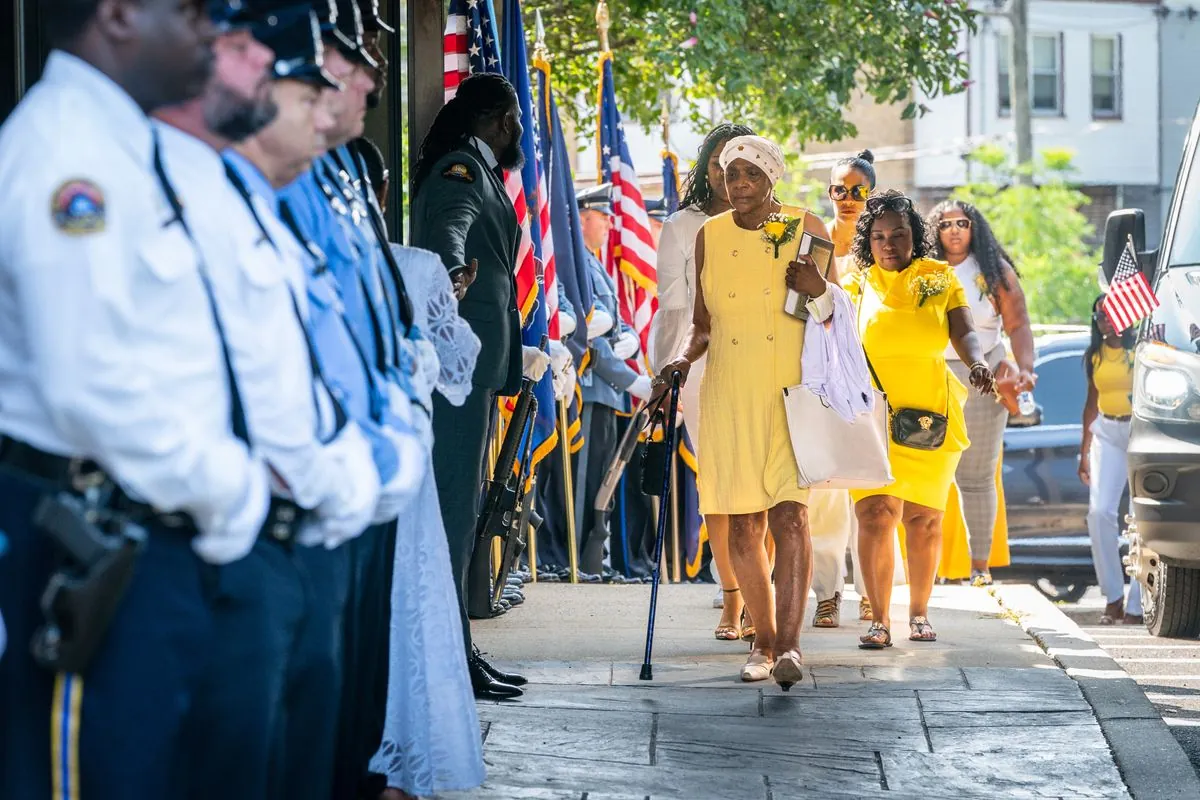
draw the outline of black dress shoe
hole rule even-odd
[[[525,677],[515,673],[507,673],[498,669],[484,659],[477,646],[473,646],[473,653],[471,659],[472,664],[480,668],[493,679],[507,685],[518,687],[526,685],[528,682]]]
[[[523,690],[511,684],[497,680],[484,668],[482,660],[472,657],[469,661],[469,671],[474,695],[477,700],[486,700],[495,701],[513,699],[523,696]]]
[[[605,568],[601,574],[602,581],[607,584],[625,584],[630,582],[624,575],[610,568]]]
[[[522,592],[516,589],[507,589],[502,596],[502,600],[506,601],[512,606],[517,606],[522,604],[525,602],[525,598]]]

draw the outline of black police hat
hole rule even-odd
[[[614,214],[611,202],[611,183],[605,183],[600,185],[583,189],[576,192],[577,205],[580,210],[595,210],[610,216]]]
[[[379,0],[357,0],[365,32],[383,32],[391,34],[395,33],[395,29],[384,21],[380,15]]]
[[[247,3],[242,0],[206,0],[205,6],[210,19],[220,32],[224,33],[243,28],[251,23],[251,15]]]
[[[362,17],[356,0],[318,0],[316,7],[322,34],[332,40],[346,57],[372,69],[378,68],[378,64],[366,50],[363,36],[364,32]]]
[[[273,50],[275,54],[273,72],[275,79],[292,79],[340,90],[344,86],[325,70],[323,64],[323,47],[318,16],[309,4],[290,7],[271,14],[259,25],[251,27],[256,39]]]

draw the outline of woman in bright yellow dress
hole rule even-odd
[[[783,172],[783,155],[777,146],[759,136],[731,138],[720,156],[732,211],[710,218],[699,231],[695,253],[699,282],[692,322],[681,355],[667,364],[657,380],[661,391],[667,377],[678,371],[685,381],[692,363],[708,353],[701,391],[700,512],[730,515],[730,554],[745,603],[757,626],[754,648],[742,672],[742,680],[755,681],[773,677],[784,689],[801,679],[799,637],[811,578],[812,552],[807,509],[808,491],[800,486],[781,390],[800,382],[805,323],[783,312],[788,287],[814,298],[807,307],[816,320],[826,320],[832,311],[832,295],[809,255],[791,262],[803,230],[828,239],[823,222],[801,209],[781,205],[774,199],[773,186]],[[775,594],[764,545],[768,523],[776,545]]]
[[[970,367],[970,382],[982,392],[993,392],[993,376],[983,357],[963,288],[949,265],[925,257],[929,247],[926,226],[908,198],[898,192],[890,191],[870,199],[857,227],[854,251],[861,270],[843,281],[858,307],[858,327],[869,362],[893,410],[918,409],[947,418],[945,440],[938,449],[926,450],[900,444],[893,435],[888,456],[896,482],[886,488],[852,491],[859,523],[860,558],[873,613],[873,624],[860,641],[865,649],[891,646],[890,609],[894,555],[892,539],[899,524],[904,524],[910,589],[910,640],[928,642],[937,638],[926,614],[940,555],[942,518],[961,454],[969,444],[962,408],[968,391],[949,370],[944,354],[950,342]]]

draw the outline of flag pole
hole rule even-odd
[[[563,474],[564,506],[566,510],[566,523],[568,538],[568,554],[571,584],[578,584],[578,545],[575,514],[575,495],[573,481],[568,418],[568,398],[557,399],[559,448],[561,453]],[[535,33],[534,60],[549,64],[549,54],[545,39],[545,30],[540,8],[535,13]],[[549,92],[548,84],[545,91]]]

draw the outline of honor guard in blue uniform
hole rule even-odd
[[[220,643],[211,656],[203,689],[195,702],[197,718],[224,721],[228,736],[187,743],[195,754],[187,791],[196,800],[222,795],[328,798],[330,792],[339,689],[340,641],[335,640],[336,598],[344,595],[348,572],[346,548],[337,545],[362,533],[375,515],[380,485],[368,443],[326,383],[307,330],[307,293],[300,249],[240,177],[225,165],[220,151],[271,123],[277,112],[288,120],[303,112],[304,92],[274,91],[266,75],[303,73],[314,68],[321,86],[330,86],[314,63],[320,35],[313,9],[270,0],[255,0],[243,7],[253,25],[217,39],[215,77],[202,99],[158,112],[165,123],[159,131],[164,178],[175,188],[190,234],[200,248],[229,344],[229,352],[246,415],[251,446],[269,464],[273,481],[272,515],[248,557],[219,570],[215,622]],[[289,131],[301,142],[313,142],[322,132],[314,124]],[[307,87],[309,100],[317,100],[320,90]]]
[[[483,547],[472,571],[485,454],[498,397],[518,393],[523,375],[539,380],[548,366],[550,357],[535,347],[522,348],[514,280],[520,228],[502,182],[502,170],[521,166],[521,123],[516,91],[501,75],[484,73],[471,76],[461,84],[455,97],[440,110],[422,145],[415,172],[411,224],[413,245],[439,254],[461,299],[459,310],[483,344],[473,376],[473,391],[460,408],[434,397],[434,469],[458,592],[472,682],[477,697],[494,699],[519,696],[523,677],[498,673],[471,647],[468,594],[484,598],[485,613],[491,612],[488,554]],[[481,578],[468,588],[468,573]]]
[[[595,305],[588,332],[590,355],[587,368],[579,380],[583,403],[582,424],[585,439],[576,467],[576,516],[580,547],[579,565],[582,572],[596,577],[604,573],[605,546],[610,532],[596,517],[592,504],[618,445],[618,414],[630,412],[630,394],[636,399],[644,399],[650,395],[650,379],[630,367],[626,360],[639,356],[640,344],[632,328],[620,318],[616,284],[596,255],[606,245],[612,224],[611,185],[605,184],[576,194],[584,238],[587,249],[587,264]]]
[[[148,112],[194,98],[208,83],[214,25],[197,4],[118,3],[127,23],[118,27],[96,2],[42,2],[53,50],[41,78],[0,130],[0,174],[9,188],[0,201],[0,406],[0,524],[10,543],[0,567],[0,603],[14,644],[1,662],[0,796],[14,800],[66,797],[141,798],[179,796],[191,754],[183,743],[225,735],[192,715],[209,657],[219,645],[214,622],[216,568],[240,560],[255,546],[270,504],[269,469],[250,447],[226,339],[198,250],[154,165],[157,147]],[[226,25],[237,21],[231,10],[210,2]]]
[[[427,464],[420,437],[429,437],[429,413],[414,402],[415,360],[411,359],[411,338],[420,334],[410,327],[411,311],[397,283],[391,277],[368,201],[355,185],[345,145],[362,134],[368,95],[375,87],[374,73],[379,64],[366,52],[360,10],[352,0],[334,0],[318,8],[327,69],[345,88],[334,98],[336,123],[326,138],[333,149],[317,158],[312,168],[280,193],[284,210],[305,242],[324,254],[337,286],[354,341],[372,375],[376,421],[394,445],[392,456],[378,461],[385,494],[373,527],[349,545],[351,577],[344,615],[344,675],[333,790],[334,797],[352,797],[379,782],[368,773],[369,761],[380,745],[386,704],[390,619],[390,597],[396,517],[419,489]]]

